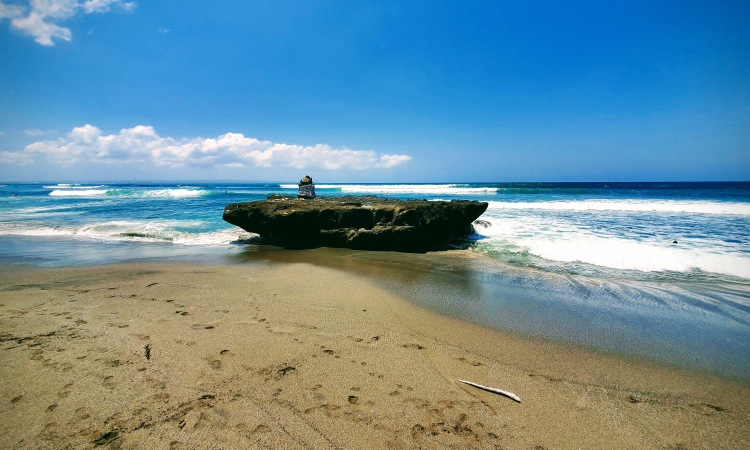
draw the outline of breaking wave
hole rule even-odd
[[[521,202],[489,202],[489,210],[533,210],[556,211],[614,211],[637,212],[682,213],[750,216],[750,203],[701,201],[663,200],[622,200],[618,201],[608,200],[580,200],[576,201]]]
[[[53,197],[124,197],[135,198],[139,197],[156,198],[182,198],[197,197],[205,195],[210,191],[193,188],[180,188],[158,189],[127,189],[119,188],[95,189],[80,187],[75,188],[55,189],[48,194]]]
[[[169,242],[181,245],[205,246],[224,245],[253,238],[255,235],[235,228],[227,229],[199,231],[203,224],[199,221],[110,221],[98,223],[73,226],[56,227],[52,226],[27,224],[23,226],[16,224],[0,224],[0,235],[9,235],[39,237],[67,237],[107,241]]]
[[[484,226],[476,226],[477,250],[514,265],[529,266],[566,272],[597,271],[606,273],[608,269],[654,273],[671,272],[685,274],[700,271],[750,279],[750,253],[744,248],[742,243],[713,239],[709,236],[696,236],[675,241],[663,238],[656,234],[634,232],[630,235],[618,236],[610,232],[598,234],[594,231],[570,224],[537,218],[500,218],[488,216],[482,218]],[[583,268],[581,264],[595,267]]]

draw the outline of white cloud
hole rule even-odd
[[[106,12],[110,10],[111,6],[115,6],[123,9],[127,11],[132,11],[135,7],[135,2],[125,2],[121,0],[87,0],[80,5],[84,12],[88,13],[92,13],[97,12],[97,13]]]
[[[22,6],[14,4],[6,4],[0,0],[0,19],[10,19],[11,26],[33,37],[36,42],[42,45],[49,46],[55,46],[53,39],[72,41],[72,33],[70,29],[60,25],[60,23],[73,17],[80,9],[86,14],[107,12],[114,6],[126,11],[134,10],[135,3],[121,0],[87,0],[82,2],[78,0],[28,0],[28,6]]]
[[[33,159],[28,155],[22,152],[18,152],[0,151],[0,164],[9,165],[28,165],[33,164]]]
[[[26,129],[28,130],[24,130],[24,134],[27,136],[35,137],[44,135],[46,132],[42,130],[36,129]]]
[[[334,148],[326,144],[307,146],[263,141],[236,133],[227,133],[215,138],[175,138],[159,136],[153,127],[141,125],[120,130],[118,134],[103,134],[100,128],[88,124],[75,128],[64,137],[58,139],[32,143],[25,148],[24,154],[30,157],[39,156],[56,163],[67,165],[78,163],[89,163],[146,164],[171,169],[195,167],[208,169],[222,167],[238,168],[243,167],[345,170],[389,169],[406,163],[412,158],[407,155],[379,154],[373,151],[342,148]]]
[[[71,17],[75,14],[78,4],[78,0],[30,0],[29,3],[33,12],[38,14],[41,16],[56,19],[63,19]]]
[[[87,123],[85,126],[79,127],[74,128],[68,135],[71,140],[79,142],[88,143],[93,143],[95,139],[100,136],[101,132],[98,128],[93,126]]]
[[[28,16],[24,17],[14,18],[11,22],[12,26],[34,37],[36,42],[42,45],[49,46],[54,46],[53,38],[60,39],[66,41],[72,41],[72,34],[70,30],[46,21],[44,16],[32,11]]]
[[[0,19],[7,18],[11,19],[16,17],[20,17],[24,12],[23,8],[16,5],[7,5],[0,1]]]
[[[379,162],[378,167],[385,168],[391,168],[403,164],[407,162],[412,158],[406,155],[392,155],[386,154],[381,156]]]

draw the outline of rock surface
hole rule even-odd
[[[312,200],[304,200],[288,197],[270,196],[267,200],[226,205],[223,215],[224,220],[247,231],[259,234],[268,243],[290,248],[309,248],[322,246],[377,250],[418,251],[444,247],[452,237],[469,235],[473,232],[472,222],[485,212],[489,203],[464,200],[442,201],[412,200],[407,201],[374,197],[318,197]]]

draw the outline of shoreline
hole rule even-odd
[[[733,296],[750,296],[746,285],[736,285],[732,291],[717,291],[713,285],[705,285],[699,290],[695,282],[685,285],[564,275],[506,265],[483,254],[468,250],[456,250],[421,253],[371,252],[326,248],[292,251],[272,247],[252,246],[245,252],[235,255],[233,261],[241,264],[262,262],[284,264],[303,263],[344,272],[376,283],[383,289],[421,308],[503,333],[558,343],[604,354],[610,354],[696,372],[750,382],[750,351],[745,343],[750,336],[733,328],[730,317],[744,325],[743,311],[737,311],[744,300]],[[681,293],[686,290],[704,295],[703,303]],[[727,295],[727,302],[716,302],[717,297]],[[727,347],[726,341],[736,342],[735,346]]]
[[[592,350],[625,355],[708,372],[750,381],[750,332],[747,327],[747,300],[750,296],[750,284],[730,280],[670,279],[627,277],[606,277],[560,273],[507,264],[481,252],[462,250],[420,253],[374,252],[324,248],[304,250],[290,250],[259,244],[215,247],[185,246],[163,243],[78,241],[74,240],[40,240],[31,237],[15,239],[0,237],[0,259],[0,267],[12,267],[17,264],[46,267],[84,266],[133,262],[152,263],[173,261],[209,265],[241,265],[263,263],[306,263],[337,270],[378,282],[379,286],[424,308],[497,330],[581,346]]]
[[[411,303],[367,277],[318,264],[289,261],[275,265],[271,251],[255,262],[226,265],[150,262],[62,268],[5,267],[0,273],[0,332],[3,354],[2,393],[6,403],[0,422],[2,447],[90,447],[99,445],[160,448],[257,447],[385,448],[389,447],[618,448],[740,448],[750,446],[750,387],[748,383],[489,329],[433,312]],[[458,383],[459,378],[510,391],[521,397],[521,403]]]
[[[750,347],[745,345],[750,337],[741,325],[746,323],[742,306],[750,294],[750,286],[743,282],[714,286],[712,282],[672,282],[632,279],[610,279],[584,275],[568,275],[505,264],[485,254],[467,249],[460,249],[412,253],[323,248],[295,250],[260,244],[232,246],[228,248],[176,248],[170,244],[120,243],[99,253],[88,247],[66,246],[66,253],[44,260],[40,259],[41,254],[27,257],[0,256],[0,268],[27,267],[32,270],[39,268],[93,267],[122,264],[156,264],[173,262],[211,266],[261,264],[310,264],[327,269],[340,270],[376,283],[385,290],[431,312],[448,316],[500,332],[583,348],[588,351],[618,356],[750,383]],[[664,295],[669,292],[695,292],[701,301],[679,293]],[[601,291],[612,290],[616,296],[601,297]],[[653,297],[653,291],[662,292],[661,297]]]

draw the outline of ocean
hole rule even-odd
[[[160,259],[242,264],[265,260],[320,261],[322,251],[331,266],[369,273],[376,266],[383,284],[425,307],[497,329],[571,343],[591,348],[750,381],[750,183],[477,183],[455,184],[315,184],[319,196],[368,195],[434,200],[471,199],[490,203],[468,240],[456,241],[456,247],[470,252],[471,258],[444,257],[443,262],[422,264],[418,255],[343,250],[285,251],[258,244],[257,236],[225,223],[221,217],[225,204],[265,199],[269,194],[296,195],[297,184],[271,183],[100,183],[0,183],[0,265],[66,266]],[[352,261],[359,261],[359,269],[352,269]]]

